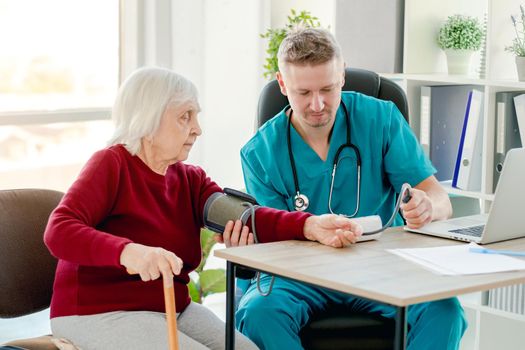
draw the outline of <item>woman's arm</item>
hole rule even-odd
[[[84,167],[76,180],[67,192],[58,206],[51,215],[44,236],[44,241],[50,251],[55,257],[82,265],[101,266],[120,266],[120,254],[125,245],[133,241],[98,230],[94,227],[104,219],[112,206],[117,193],[118,175],[120,166],[116,157],[112,155],[111,151],[103,150],[94,154]]]

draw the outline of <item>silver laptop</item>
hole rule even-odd
[[[483,244],[523,237],[525,237],[525,212],[524,208],[525,196],[525,148],[510,149],[506,155],[502,172],[496,189],[494,199],[489,214],[482,214],[462,217],[446,220],[433,222],[418,229],[405,228],[405,230],[430,235]]]

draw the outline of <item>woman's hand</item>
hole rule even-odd
[[[222,235],[218,234],[214,236],[215,241],[219,243],[225,243],[226,247],[237,246],[242,246],[247,245],[254,244],[254,238],[253,233],[249,232],[249,226],[243,226],[241,220],[237,220],[234,222],[229,220],[226,225],[224,231]]]
[[[348,218],[333,214],[326,214],[318,216],[311,216],[306,219],[303,230],[305,236],[308,240],[317,241],[323,244],[337,248],[347,246],[356,242],[362,234],[362,229],[361,225]]]
[[[172,252],[159,247],[152,247],[134,243],[129,243],[124,248],[120,257],[120,263],[127,269],[129,273],[138,273],[143,281],[148,281],[157,279],[162,275],[165,281],[172,281],[174,273],[177,276],[181,271],[183,264],[182,260]]]

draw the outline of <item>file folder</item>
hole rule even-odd
[[[420,128],[420,142],[425,153],[430,159],[437,171],[435,175],[438,181],[449,181],[453,179],[459,144],[461,136],[464,119],[465,111],[469,93],[477,86],[473,85],[444,85],[442,86],[421,86],[421,93]]]
[[[522,146],[525,145],[525,93],[523,90],[520,95],[514,97],[514,102],[515,110],[517,118],[519,132]]]
[[[481,190],[482,151],[483,139],[483,92],[476,90],[472,90],[469,95],[461,136],[458,149],[454,176],[452,186],[464,190],[475,191]]]
[[[472,101],[472,91],[470,91],[468,97],[465,114],[462,128],[462,132],[461,134],[457,152],[455,168],[451,185],[452,187],[457,188],[457,184],[458,180],[459,170],[463,154],[464,141],[465,137],[466,129],[467,127],[469,114]]]
[[[514,99],[517,96],[523,94],[523,91],[519,92],[496,92],[496,114],[494,152],[493,175],[493,191],[495,191],[502,170],[505,157],[508,150],[514,148],[518,148],[522,146],[522,143],[520,139],[520,132],[518,126],[517,116]]]

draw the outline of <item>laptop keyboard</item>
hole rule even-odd
[[[464,235],[476,237],[480,237],[482,235],[485,225],[477,225],[479,226],[474,226],[457,229],[451,230],[448,232],[455,233],[456,233]]]

